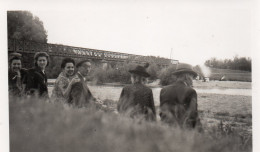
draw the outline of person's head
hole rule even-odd
[[[22,66],[21,57],[17,56],[14,56],[10,58],[9,62],[10,66],[10,70],[14,72],[17,72],[21,70]]]
[[[67,75],[65,76],[72,76],[74,73],[75,61],[71,58],[66,58],[62,60],[61,67],[62,71]]]
[[[192,80],[197,76],[197,74],[193,69],[191,65],[183,63],[179,63],[181,64],[178,64],[176,69],[173,73],[173,76],[174,74],[177,78],[177,82],[179,80],[183,81],[187,83],[187,85],[192,86],[192,82],[193,84]]]
[[[77,69],[83,76],[87,76],[91,69],[91,61],[89,60],[84,60],[82,61],[81,61],[76,65]]]
[[[137,66],[133,69],[128,71],[131,73],[131,81],[133,84],[136,83],[143,83],[143,80],[148,77],[150,76],[146,71],[144,67],[137,65],[139,66]]]
[[[35,66],[41,68],[41,69],[45,69],[45,67],[49,65],[49,55],[45,52],[37,52],[36,54],[35,52],[34,58],[34,62]]]

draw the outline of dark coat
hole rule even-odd
[[[196,91],[192,88],[188,86],[186,86],[184,82],[180,81],[178,81],[172,85],[167,86],[161,90],[160,95],[160,109],[161,111],[160,116],[162,121],[172,125],[176,125],[180,127],[193,128],[196,126],[197,121],[199,121],[198,117],[197,106],[197,95]]]
[[[38,96],[42,98],[49,98],[48,94],[47,81],[47,75],[42,72],[40,68],[36,67],[35,68],[29,69],[26,78],[26,88],[25,90],[28,95],[34,95]]]
[[[73,105],[77,107],[84,107],[88,105],[88,104],[94,100],[94,98],[88,87],[86,82],[85,82],[83,77],[79,74],[76,75],[80,78],[80,82],[76,82],[76,83],[72,85],[71,90],[69,94],[68,101],[67,101],[68,103]]]
[[[22,91],[21,89],[23,88],[18,88],[23,86],[22,85],[25,84],[26,82],[27,69],[22,69],[20,70],[21,76],[20,80],[21,82],[20,86],[21,85],[21,86],[18,87],[17,85],[17,78],[18,80],[17,73],[15,72],[13,72],[9,70],[8,73],[8,78],[9,90],[9,94],[11,95],[18,96],[22,96]]]
[[[133,84],[123,88],[121,93],[119,101],[117,107],[119,113],[125,113],[129,115],[130,117],[134,117],[145,116],[143,117],[147,120],[156,120],[156,113],[154,103],[152,90],[146,86],[142,84]]]

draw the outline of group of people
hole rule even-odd
[[[102,101],[94,98],[87,84],[86,77],[91,69],[91,60],[84,60],[76,64],[72,58],[66,58],[62,60],[61,67],[62,70],[55,82],[51,98],[48,94],[47,77],[45,70],[49,63],[49,55],[45,52],[37,52],[34,57],[34,67],[27,70],[22,67],[22,61],[21,54],[15,53],[10,54],[9,65],[9,94],[18,97],[27,96],[31,97],[31,96],[54,102],[58,102],[79,107],[85,107],[92,103],[102,105]],[[191,65],[185,64],[178,64],[177,69],[172,74],[177,77],[177,82],[163,88],[160,93],[160,112],[159,114],[161,121],[170,125],[188,128],[194,128],[200,124],[197,108],[197,93],[192,87],[192,81],[198,74],[193,70]],[[152,89],[146,86],[144,82],[150,75],[143,66],[138,65],[133,69],[129,70],[132,84],[123,87],[117,106],[117,110],[119,114],[126,115],[132,118],[141,118],[150,121],[156,121],[156,110],[154,102]]]

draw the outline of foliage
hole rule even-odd
[[[176,68],[176,65],[172,65],[167,68],[163,69],[162,69],[159,75],[160,83],[160,84],[164,86],[167,85],[168,85],[176,81],[176,78],[173,74],[172,76],[172,72],[174,72]]]
[[[153,123],[143,122],[127,118],[111,113],[107,113],[93,109],[83,108],[80,109],[68,107],[58,103],[48,103],[32,99],[15,101],[11,99],[9,104],[10,132],[10,151],[28,152],[39,151],[37,152],[54,151],[58,151],[69,152],[74,151],[81,152],[104,152],[102,151],[111,152],[137,151],[148,152],[152,151],[161,152],[175,151],[196,152],[233,152],[252,151],[252,139],[239,134],[241,133],[234,130],[229,126],[221,124],[219,126],[210,128],[207,132],[203,133],[196,132],[195,130],[183,130],[176,128],[172,128],[158,122]]]
[[[8,11],[7,13],[8,33],[8,38],[12,38],[20,40],[29,40],[37,42],[46,43],[47,43],[47,32],[44,28],[43,23],[37,16],[33,16],[33,15],[31,12],[27,11]]]
[[[251,73],[251,58],[241,57],[236,56],[232,59],[234,60],[229,59],[221,60],[214,58],[209,59],[211,60],[206,60],[205,63],[206,66],[214,68],[227,69],[237,70],[250,71]]]
[[[99,84],[106,83],[119,82],[123,84],[127,84],[131,83],[130,78],[130,76],[129,69],[133,68],[135,64],[133,63],[128,63],[130,64],[124,63],[119,63],[115,64],[112,64],[113,68],[111,67],[105,68],[107,69],[103,69],[99,67],[94,68],[91,72],[90,75],[91,78],[89,79]]]
[[[160,70],[157,64],[153,63],[152,65],[151,63],[147,69],[147,71],[150,75],[149,79],[151,80],[155,80],[159,78],[158,77]]]

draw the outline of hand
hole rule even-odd
[[[18,71],[16,71],[17,75],[17,77],[21,77],[21,73],[18,69]]]
[[[80,79],[77,77],[76,77],[72,79],[71,83],[73,84],[77,82],[80,82]]]

